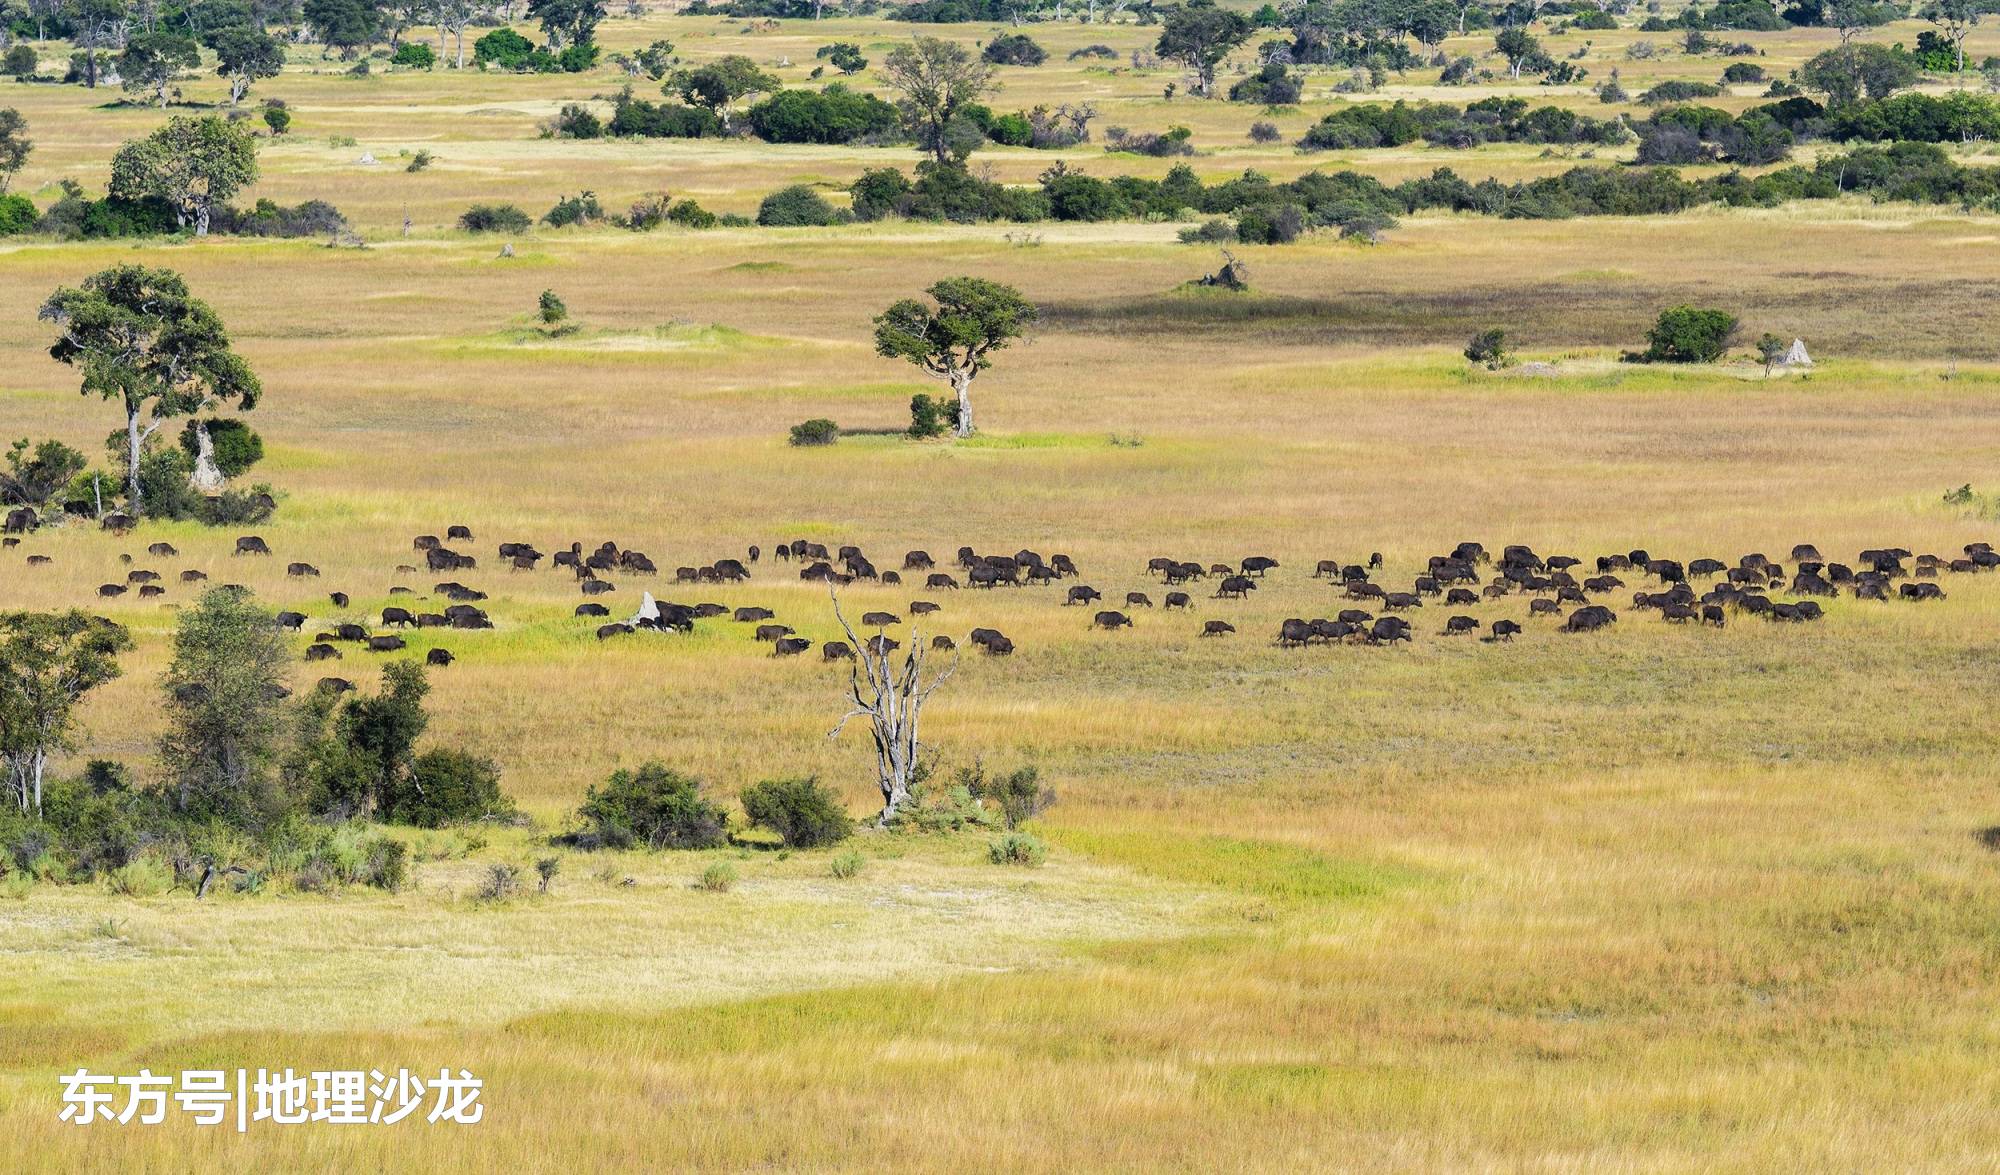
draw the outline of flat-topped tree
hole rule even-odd
[[[1219,7],[1211,0],[1189,0],[1166,10],[1155,51],[1162,57],[1182,63],[1196,75],[1195,92],[1209,99],[1214,95],[1216,68],[1229,54],[1246,41],[1254,30],[1251,20],[1241,13]]]
[[[80,287],[59,287],[42,306],[39,317],[56,325],[62,332],[50,349],[51,357],[81,371],[81,392],[121,401],[126,413],[128,498],[134,516],[144,509],[139,469],[146,441],[169,419],[212,409],[219,403],[233,401],[240,412],[254,408],[262,392],[259,379],[233,350],[221,320],[206,303],[191,296],[183,277],[171,270],[121,264],[86,278]]]
[[[964,276],[939,281],[926,291],[935,305],[912,299],[899,300],[875,319],[875,346],[880,356],[903,359],[948,382],[959,399],[955,435],[963,439],[974,432],[970,385],[979,372],[991,365],[991,354],[1018,337],[1036,320],[1039,311],[1013,287],[984,279]]]
[[[285,50],[278,40],[251,26],[229,26],[212,32],[206,42],[217,54],[217,75],[227,79],[230,89],[230,106],[237,106],[255,81],[278,76],[285,64]]]

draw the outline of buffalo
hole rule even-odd
[[[1098,611],[1093,618],[1092,627],[1110,630],[1132,626],[1132,620],[1120,611]]]
[[[430,666],[443,667],[451,665],[455,659],[454,655],[448,650],[441,648],[431,648],[426,655],[426,664]]]
[[[405,640],[401,636],[391,635],[379,635],[369,637],[367,643],[368,650],[372,652],[390,652],[402,650],[407,647]]]
[[[1127,607],[1146,607],[1150,608],[1154,606],[1148,595],[1142,592],[1135,591],[1127,593],[1126,600]]]
[[[855,659],[854,651],[847,643],[838,641],[830,641],[822,644],[822,656],[825,661],[832,661],[844,659],[851,661]],[[786,549],[780,546],[779,550]]]
[[[332,659],[340,659],[342,655],[339,650],[330,644],[322,643],[313,643],[305,650],[305,658],[308,662]]]
[[[1447,618],[1444,635],[1453,635],[1469,633],[1478,629],[1479,623],[1475,617],[1464,615],[1454,615]]]
[[[877,611],[863,613],[862,622],[864,626],[880,628],[900,623],[902,618],[893,613]]]
[[[288,577],[296,578],[317,577],[321,574],[318,569],[309,563],[301,562],[292,562],[287,565],[286,573]]]
[[[791,636],[794,631],[791,626],[780,624],[762,624],[755,629],[754,638],[759,641],[772,641]]]
[[[409,626],[415,623],[414,617],[408,610],[398,607],[385,607],[381,613],[381,623],[385,626],[393,627],[400,626]]]
[[[1562,627],[1563,632],[1587,632],[1600,630],[1616,622],[1617,616],[1609,609],[1598,604],[1577,609],[1567,619]]]
[[[281,630],[296,632],[300,631],[307,618],[304,614],[294,611],[283,611],[276,614],[274,619],[276,627]]]
[[[1246,576],[1231,575],[1221,581],[1216,594],[1216,598],[1246,598],[1248,592],[1255,590],[1257,585]]]
[[[243,536],[236,540],[233,554],[238,555],[250,554],[255,555],[268,556],[272,553],[265,540],[257,536]]]
[[[1502,641],[1508,641],[1522,631],[1521,625],[1515,621],[1504,619],[1496,619],[1489,626],[1490,636],[1486,639]]]
[[[783,637],[774,642],[773,656],[779,657],[801,655],[812,647],[813,642],[807,639],[792,637]]]
[[[1237,631],[1233,625],[1225,621],[1212,619],[1205,621],[1200,635],[1204,637],[1212,637],[1233,634]]]
[[[1164,610],[1177,608],[1186,609],[1191,607],[1191,599],[1188,593],[1179,591],[1174,591],[1166,594],[1163,605]]]
[[[917,600],[910,603],[909,612],[916,616],[929,615],[941,611],[941,606],[933,602]]]

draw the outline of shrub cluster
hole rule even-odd
[[[1445,103],[1362,103],[1336,109],[1308,131],[1298,145],[1309,150],[1338,150],[1401,146],[1421,139],[1441,147],[1467,148],[1490,142],[1614,145],[1627,141],[1630,136],[1618,120],[1597,120],[1554,106],[1531,107],[1525,99],[1494,97],[1473,102],[1461,108]]]

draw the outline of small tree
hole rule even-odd
[[[1663,311],[1648,335],[1649,349],[1640,357],[1649,362],[1704,363],[1716,361],[1725,353],[1738,328],[1738,320],[1724,311],[1682,305]]]
[[[1473,335],[1463,353],[1468,360],[1496,369],[1507,362],[1506,333],[1502,328],[1491,328]]]
[[[12,445],[6,457],[7,471],[0,474],[0,505],[43,506],[56,494],[65,489],[87,466],[88,462],[82,453],[56,440],[45,440],[31,450],[28,438],[21,438]]]
[[[1524,69],[1542,52],[1538,41],[1522,27],[1509,27],[1500,31],[1495,37],[1495,49],[1507,60],[1510,77],[1519,79]]]
[[[1155,50],[1161,57],[1180,62],[1195,74],[1195,92],[1205,98],[1214,97],[1216,66],[1249,38],[1254,27],[1249,18],[1241,13],[1219,7],[1213,0],[1188,0],[1166,10]]]
[[[282,136],[288,133],[292,120],[291,112],[282,104],[267,102],[262,111],[263,121],[274,136]]]
[[[551,52],[559,53],[568,45],[584,45],[592,42],[595,28],[608,15],[602,0],[528,0],[527,15],[538,23],[544,32]]]
[[[813,777],[762,781],[744,790],[741,801],[746,815],[752,823],[771,829],[781,837],[786,846],[794,848],[814,848],[836,843],[852,835],[853,823],[837,795]]]
[[[711,110],[720,120],[726,130],[730,124],[730,111],[734,104],[751,95],[779,89],[783,85],[777,77],[761,69],[747,56],[731,54],[695,69],[678,71],[662,87],[669,96],[677,95],[689,104]]]
[[[1932,0],[1918,10],[1917,15],[1937,27],[1946,41],[1952,46],[1955,57],[1955,71],[1963,71],[1965,67],[1964,43],[1972,28],[1978,25],[1983,15],[1993,11],[1992,0]]]
[[[945,416],[944,405],[927,393],[919,393],[913,396],[910,406],[911,412],[911,423],[907,432],[912,439],[926,439],[941,436],[950,425]]]
[[[555,328],[565,321],[569,314],[566,304],[552,289],[545,289],[540,295],[538,301],[538,316],[546,327]]]
[[[168,88],[187,71],[198,67],[200,63],[199,49],[194,39],[166,32],[151,32],[130,37],[119,57],[119,71],[122,86],[130,94],[149,94],[156,105],[166,106]]]
[[[182,612],[173,639],[173,658],[162,680],[167,729],[159,744],[169,804],[183,815],[245,823],[276,812],[280,806],[270,781],[280,753],[282,678],[290,659],[271,615],[238,589],[223,587],[204,592],[195,607]]]
[[[984,131],[966,117],[966,112],[994,85],[994,68],[958,44],[920,35],[911,44],[897,47],[886,56],[881,72],[885,81],[899,93],[904,122],[919,144],[940,166],[962,159],[984,139]]]
[[[1765,378],[1768,378],[1774,368],[1783,361],[1790,348],[1779,335],[1767,332],[1759,337],[1756,345],[1759,357],[1763,365]]]
[[[22,812],[41,812],[45,767],[50,754],[69,747],[78,705],[87,694],[120,674],[116,656],[134,646],[125,629],[109,621],[74,610],[57,614],[19,612],[0,615],[0,755]]]
[[[15,108],[0,109],[0,195],[5,195],[15,174],[21,170],[33,149],[33,143],[27,136],[27,124],[25,119]]]
[[[180,228],[193,227],[196,236],[206,236],[213,209],[258,178],[255,141],[247,131],[222,118],[177,116],[145,138],[126,142],[113,158],[110,191],[113,196],[133,200],[157,197],[173,207]]]
[[[278,76],[286,63],[283,46],[274,38],[252,26],[230,26],[216,31],[207,41],[218,57],[216,73],[229,81],[231,107],[238,106],[255,81]]]
[[[975,430],[969,390],[974,378],[991,364],[991,354],[1020,336],[1037,319],[1038,310],[1013,287],[981,278],[960,277],[941,280],[926,291],[936,305],[930,306],[912,298],[897,302],[875,319],[875,345],[880,356],[905,360],[950,383],[959,403],[955,436],[968,437]]]
[[[835,617],[856,653],[850,667],[849,697],[853,708],[829,731],[829,738],[837,737],[852,718],[868,718],[875,751],[877,782],[885,802],[877,824],[888,825],[910,798],[910,788],[922,748],[918,733],[923,712],[931,697],[953,676],[959,663],[956,649],[951,664],[925,681],[925,663],[930,650],[919,628],[913,626],[908,635],[908,648],[899,670],[892,659],[894,652],[886,640],[862,641],[842,612],[836,591],[829,584],[829,593]]]
[[[357,798],[364,811],[393,807],[402,792],[409,790],[405,785],[416,742],[429,722],[422,703],[430,690],[424,667],[415,661],[396,661],[385,667],[381,690],[373,697],[358,697],[348,703],[339,716],[337,728],[341,741],[356,752],[366,766],[367,792]]]
[[[81,392],[122,401],[126,417],[126,465],[129,505],[135,514],[144,508],[140,468],[147,440],[169,419],[212,408],[220,402],[235,401],[240,412],[254,409],[262,392],[260,381],[233,349],[219,317],[204,302],[191,296],[184,280],[171,270],[122,264],[88,277],[81,287],[56,289],[40,310],[40,317],[57,325],[62,332],[50,350],[51,357],[82,371]],[[150,410],[151,423],[141,423]]]

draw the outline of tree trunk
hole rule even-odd
[[[127,399],[128,465],[127,490],[132,517],[136,520],[143,510],[140,468],[141,452],[144,439],[140,424],[140,406],[137,402]]]
[[[974,431],[973,414],[969,391],[972,375],[970,371],[962,370],[952,372],[951,382],[958,399],[958,416],[955,436],[962,439],[971,436]]]
[[[210,220],[210,205],[204,201],[197,206],[195,217],[195,235],[200,238],[208,235]]]

